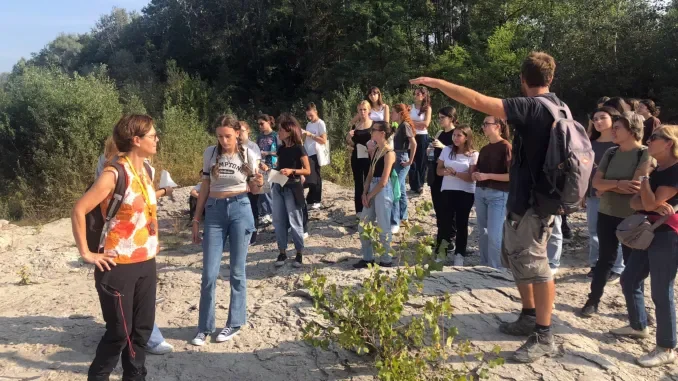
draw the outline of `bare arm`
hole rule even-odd
[[[661,205],[678,193],[678,189],[668,186],[658,186],[656,193],[652,191],[648,180],[646,179],[641,184],[640,191],[639,193],[642,205],[642,209],[646,211],[654,211]]]
[[[302,156],[301,159],[303,169],[296,169],[295,171],[296,175],[309,176],[310,176],[311,172],[308,156]]]
[[[116,183],[116,175],[115,170],[104,170],[104,171],[92,186],[75,204],[71,213],[72,227],[72,231],[77,248],[82,258],[88,263],[93,263],[98,267],[100,271],[110,270],[109,265],[115,266],[114,260],[116,253],[108,254],[91,253],[87,244],[85,215],[101,204],[107,196],[114,191]]]
[[[210,178],[203,178],[200,190],[198,197],[198,201],[196,205],[196,209],[194,215],[194,221],[199,221],[203,213],[206,201],[208,199],[210,186]]]
[[[631,200],[630,205],[633,210],[640,211],[644,210],[640,194],[637,194],[633,196]]]
[[[390,123],[390,109],[388,105],[384,105],[384,120],[386,123]]]
[[[319,144],[325,144],[327,140],[327,134],[317,135],[313,135],[312,133],[309,137]]]
[[[409,143],[409,159],[406,166],[411,166],[414,161],[415,155],[417,148],[417,144],[416,139],[412,136],[413,137],[408,137]]]
[[[410,84],[423,85],[440,90],[449,97],[458,102],[463,104],[468,107],[488,115],[503,119],[507,119],[502,100],[498,98],[489,97],[478,92],[443,80],[425,77],[421,77],[416,79],[410,80]]]

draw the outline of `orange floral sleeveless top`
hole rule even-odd
[[[118,162],[127,172],[127,188],[119,212],[110,220],[110,228],[104,242],[104,252],[115,252],[117,256],[114,261],[119,264],[128,264],[142,262],[154,258],[159,250],[157,211],[157,203],[152,182],[145,169],[140,173],[141,181],[135,177],[128,163],[124,158],[120,158]],[[104,214],[113,196],[112,192],[100,205]],[[141,189],[141,182],[146,187],[150,205],[147,204]]]

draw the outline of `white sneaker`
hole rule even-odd
[[[148,348],[147,351],[148,353],[156,355],[162,355],[173,352],[173,346],[164,340],[163,342],[152,348]]]
[[[647,327],[642,330],[635,330],[629,325],[623,327],[615,329],[610,330],[609,332],[615,335],[623,336],[627,336],[641,338],[646,338],[650,337],[649,331]]]
[[[239,327],[225,327],[219,334],[216,338],[216,342],[221,343],[232,339],[240,333],[241,328]]]
[[[391,228],[391,233],[393,234],[397,234],[399,232],[400,228],[400,226],[398,225],[393,225]]]
[[[304,232],[303,237],[304,239],[308,239],[309,235],[308,232]]]
[[[311,205],[311,209],[316,210],[318,210],[322,208],[322,204],[320,203],[315,203]]]
[[[557,268],[552,268],[550,269],[551,271],[552,276],[554,276],[558,273],[559,269]]]
[[[640,366],[648,368],[660,366],[668,364],[673,364],[676,360],[676,355],[674,350],[666,350],[662,348],[656,347],[653,351],[636,359],[637,362]]]
[[[464,257],[460,254],[456,254],[454,258],[453,266],[464,266]]]
[[[191,342],[191,344],[197,346],[201,346],[205,345],[209,336],[209,332],[199,332]]]
[[[273,222],[272,217],[271,215],[267,215],[263,217],[265,222],[267,223],[271,223]]]

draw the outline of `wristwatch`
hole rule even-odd
[[[649,180],[649,176],[641,176],[640,175],[639,180],[641,183],[646,180]]]

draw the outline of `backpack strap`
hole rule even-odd
[[[558,105],[553,102],[550,99],[543,97],[538,96],[533,98],[535,99],[547,108],[553,117],[555,122],[556,121],[563,118],[563,114],[565,119],[572,120],[572,116],[571,112],[569,108],[566,104]]]
[[[116,162],[114,162],[110,165],[115,168],[118,174],[112,198],[109,204],[105,216],[104,214],[106,224],[116,215],[122,204],[123,199],[126,191],[127,185],[127,173],[122,165]]]
[[[154,179],[154,173],[150,164],[148,161],[144,161],[144,165],[145,169],[149,176],[151,180],[151,183]]]

